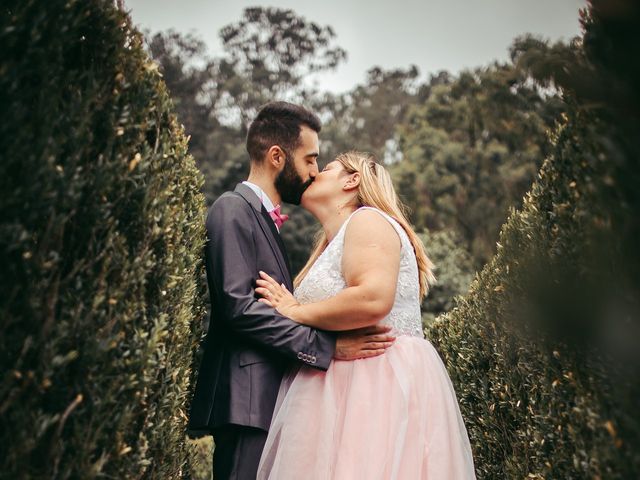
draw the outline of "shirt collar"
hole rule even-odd
[[[273,203],[265,192],[257,185],[248,181],[241,182],[252,189],[260,199],[267,212],[271,212],[275,207]]]

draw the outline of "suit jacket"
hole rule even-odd
[[[296,323],[258,300],[254,291],[259,270],[264,271],[293,291],[292,281],[284,246],[275,225],[256,194],[244,184],[238,184],[234,192],[226,192],[209,209],[206,222],[207,238],[205,249],[206,270],[211,303],[211,318],[204,344],[204,350],[191,409],[188,428],[191,433],[209,432],[214,428],[228,424],[244,425],[268,430],[282,377],[293,362],[301,362],[326,371],[335,351],[335,334],[317,330]]]

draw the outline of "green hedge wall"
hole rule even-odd
[[[172,113],[171,103],[156,67],[144,51],[140,34],[133,29],[127,16],[115,8],[112,1],[88,0],[4,1],[0,14],[0,101],[4,118],[0,125],[0,263],[2,267],[0,306],[0,478],[179,478],[188,457],[184,440],[185,410],[203,311],[201,286],[204,201],[200,191],[203,180],[187,150],[187,139]]]
[[[442,355],[453,379],[472,442],[479,479],[628,479],[640,476],[640,376],[640,355],[637,343],[640,331],[640,257],[638,250],[640,207],[640,67],[640,14],[633,2],[619,2],[614,6],[595,0],[582,15],[585,31],[571,61],[549,66],[549,52],[525,60],[535,76],[549,67],[556,86],[562,87],[568,110],[553,135],[554,151],[544,164],[521,210],[512,212],[501,232],[497,254],[477,276],[469,292],[453,311],[438,318],[426,333]]]

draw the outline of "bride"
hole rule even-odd
[[[368,154],[347,151],[328,164],[302,196],[302,205],[322,223],[323,233],[308,262],[296,279],[295,297],[262,271],[256,290],[265,302],[297,322],[325,330],[350,330],[379,323],[391,325],[398,339],[382,356],[348,362],[334,360],[326,372],[304,366],[284,377],[258,472],[258,479],[284,480],[289,479],[456,480],[475,478],[471,448],[452,384],[441,360],[433,346],[423,338],[419,302],[435,279],[422,244],[406,219],[387,171]]]

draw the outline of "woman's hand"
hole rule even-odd
[[[255,282],[258,286],[255,290],[258,294],[262,296],[258,301],[262,302],[276,309],[280,313],[296,321],[296,312],[301,306],[292,294],[288,290],[284,284],[278,284],[274,279],[264,272],[259,272],[261,278]]]

